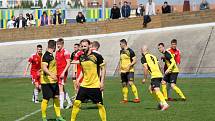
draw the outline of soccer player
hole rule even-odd
[[[77,88],[77,75],[78,69],[80,74],[80,69],[79,68],[80,64],[73,64],[72,72],[72,76],[73,84],[75,92],[75,96],[72,97],[75,98],[76,96],[77,90],[76,86]],[[73,59],[74,60],[77,55],[75,55],[79,52],[80,46],[81,45],[77,43],[75,44],[74,45],[74,51],[71,55],[71,59],[70,57],[72,63]]]
[[[96,53],[101,54],[98,50],[100,47],[100,43],[97,41],[93,41],[92,44],[91,51]]]
[[[141,50],[142,51],[142,55],[141,62],[143,64],[144,70],[144,80],[143,78],[142,83],[146,83],[145,82],[147,79],[148,71],[151,76],[151,88],[150,93],[151,91],[153,96],[157,98],[159,102],[159,107],[160,107],[162,111],[166,110],[170,107],[169,106],[165,100],[164,96],[163,95],[160,90],[160,84],[162,80],[163,75],[162,75],[158,61],[158,59],[153,55],[148,52],[148,50],[147,46],[143,46]]]
[[[102,121],[106,121],[106,113],[105,108],[103,104],[102,94],[101,92],[104,88],[105,69],[105,65],[103,57],[101,55],[94,52],[90,51],[89,50],[90,41],[86,39],[82,40],[81,40],[80,44],[84,52],[83,56],[82,54],[79,60],[81,65],[83,69],[83,80],[78,91],[78,93],[75,101],[74,102],[72,111],[71,116],[71,121],[76,121],[76,118],[81,106],[81,103],[87,99],[89,98],[96,104],[97,104],[100,116]],[[101,82],[99,76],[100,72],[98,71],[101,71]]]
[[[71,107],[72,103],[67,92],[65,90],[64,85],[65,85],[68,73],[68,70],[70,66],[70,55],[69,51],[67,51],[64,47],[64,39],[60,38],[57,41],[57,47],[58,49],[56,53],[56,57],[57,71],[57,76],[59,88],[60,94],[60,98],[59,96],[60,102],[60,108],[63,109],[64,109],[64,98],[65,96],[68,104],[66,108],[67,109]]]
[[[177,48],[177,41],[178,40],[174,39],[172,40],[171,41],[171,47],[168,49],[166,50],[169,51],[173,56],[174,54],[174,58],[178,67],[179,67],[179,66],[181,62],[180,56],[181,54],[180,50]],[[168,101],[174,101],[172,97],[171,99],[171,93],[172,91],[170,83],[167,84],[168,97]]]
[[[41,91],[40,78],[41,63],[42,49],[42,45],[37,45],[37,51],[36,53],[31,55],[31,56],[28,60],[29,63],[27,65],[25,70],[24,71],[24,75],[25,77],[29,67],[31,66],[30,75],[31,75],[32,83],[33,83],[35,88],[34,87],[32,101],[35,103],[39,103],[38,97],[38,93]]]
[[[66,121],[62,118],[60,110],[59,95],[59,87],[57,81],[57,70],[55,58],[54,59],[53,53],[55,52],[56,48],[56,41],[52,40],[49,40],[48,42],[48,46],[47,50],[43,56],[42,57],[42,62],[41,66],[42,70],[41,75],[41,86],[43,95],[43,99],[41,105],[42,119],[43,121],[47,121],[46,114],[46,112],[49,100],[52,98],[53,98],[53,103],[55,111],[55,113],[57,117],[57,121]]]
[[[178,77],[179,70],[177,66],[173,55],[169,52],[165,50],[164,43],[159,43],[158,46],[158,50],[164,55],[164,59],[163,57],[165,63],[167,67],[167,69],[165,71],[165,75],[162,82],[162,91],[165,98],[166,100],[167,98],[167,93],[166,84],[167,82],[171,84],[171,88],[179,95],[181,99],[185,101],[186,99],[184,95],[180,89],[180,88],[176,86],[177,77]]]
[[[138,96],[138,92],[136,87],[134,83],[134,65],[135,65],[137,60],[135,55],[134,51],[127,46],[127,41],[125,39],[121,39],[123,40],[120,40],[120,48],[121,46],[120,55],[120,65],[121,75],[122,85],[123,101],[122,99],[121,103],[127,103],[128,101],[128,85],[130,85],[133,93],[134,93],[135,99],[132,101],[135,103],[139,103],[140,101],[140,100]]]

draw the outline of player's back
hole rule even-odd
[[[165,51],[164,56],[164,61],[167,68],[168,69],[173,63],[173,65],[170,70],[172,72],[179,72],[179,70],[177,66],[176,62],[174,58],[174,55],[169,52],[170,51]]]
[[[62,72],[66,66],[67,65],[67,61],[65,60],[70,59],[70,55],[69,51],[65,50],[67,49],[62,48],[62,49],[57,51],[56,53],[56,57],[57,69],[58,72]]]
[[[153,55],[148,53],[144,55],[143,56],[141,59],[142,64],[147,63],[149,73],[151,74],[151,78],[162,78],[162,75],[158,61],[158,59]]]

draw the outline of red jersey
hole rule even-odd
[[[63,48],[62,49],[57,51],[56,53],[56,57],[57,71],[57,75],[60,75],[64,70],[67,64],[66,60],[69,59],[70,59],[70,52]]]
[[[31,56],[28,60],[28,62],[32,63],[31,64],[31,70],[30,71],[31,75],[37,75],[39,72],[41,68],[41,56],[37,53],[33,54]]]
[[[175,49],[169,48],[168,51],[175,56],[174,57],[174,58],[176,62],[176,64],[180,64],[181,58],[180,60],[180,55],[181,53],[179,49]]]
[[[82,71],[82,68],[80,64],[77,64],[77,68],[76,79],[79,78],[80,75]],[[75,55],[73,59],[74,60],[76,61],[79,60],[80,56],[84,54],[84,52],[82,51],[78,51]],[[83,78],[83,76],[80,80],[80,84],[82,82]]]

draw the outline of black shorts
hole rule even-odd
[[[160,83],[161,85],[162,78],[155,78],[151,79],[151,88],[153,89],[158,87],[159,89],[160,87]]]
[[[163,79],[164,81],[168,83],[172,83],[176,84],[178,75],[178,73],[171,73],[166,75],[165,75]]]
[[[41,84],[42,91],[43,95],[43,99],[49,100],[51,98],[56,98],[54,97],[59,95],[59,88],[58,83],[53,83],[55,84]]]
[[[80,88],[76,97],[76,100],[81,100],[79,101],[83,102],[87,99],[89,99],[93,101],[93,103],[98,104],[96,103],[103,104],[102,93],[100,90],[100,88],[88,88],[80,87]]]
[[[134,81],[134,72],[127,72],[125,73],[121,73],[121,77],[122,83],[126,82],[127,83],[130,81]]]

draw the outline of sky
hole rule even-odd
[[[161,4],[165,1],[166,1],[170,4],[176,3],[179,4],[177,3],[182,4],[183,4],[184,0],[153,0],[155,3],[160,4]],[[197,4],[201,2],[201,0],[190,0],[191,5],[193,2]],[[149,0],[138,0],[139,3],[145,3]],[[206,0],[210,3],[213,3],[211,2],[215,3],[215,0]]]

